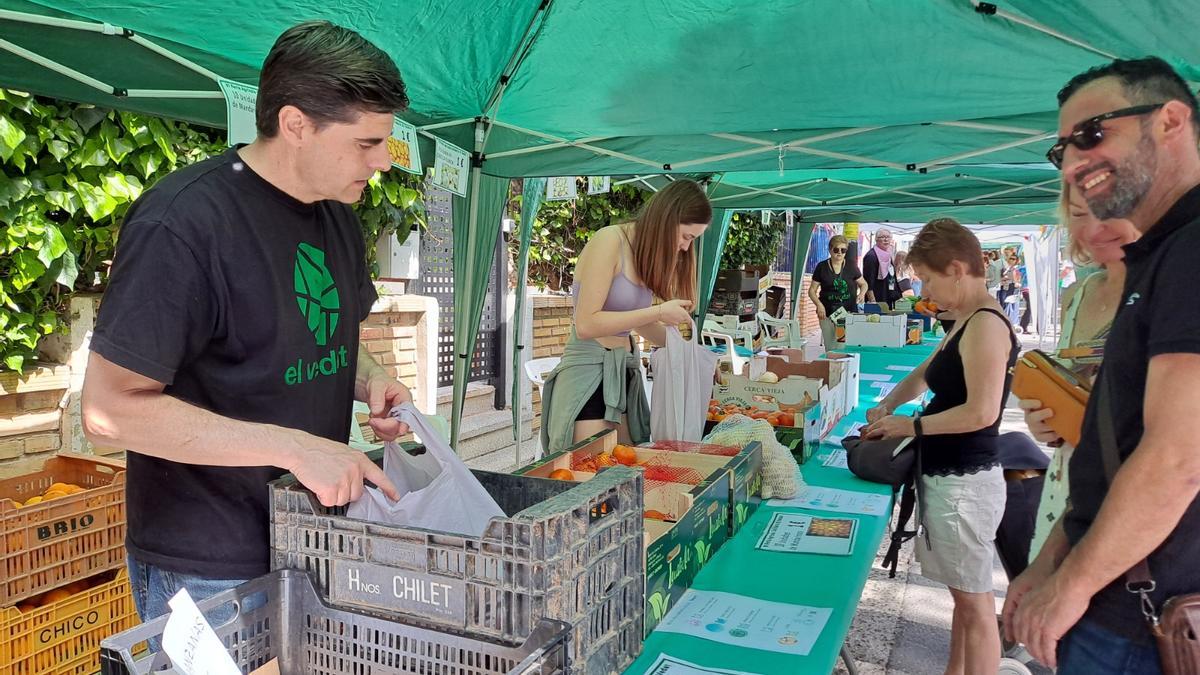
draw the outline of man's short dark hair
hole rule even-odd
[[[1123,93],[1132,105],[1155,104],[1175,100],[1185,103],[1192,110],[1192,124],[1194,133],[1200,137],[1200,109],[1196,97],[1179,74],[1163,59],[1156,57],[1146,57],[1132,60],[1118,59],[1108,64],[1095,67],[1074,77],[1058,92],[1057,99],[1060,107],[1083,86],[1101,78],[1110,77],[1116,78],[1121,84]]]
[[[256,125],[259,136],[270,139],[278,133],[278,112],[286,105],[296,106],[319,125],[350,122],[363,112],[392,113],[405,109],[409,102],[401,75],[393,60],[383,51],[354,31],[325,21],[310,21],[293,26],[279,36],[262,65],[256,107]]]

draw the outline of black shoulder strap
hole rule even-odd
[[[889,570],[889,578],[895,578],[897,569],[899,552],[904,543],[916,536],[917,532],[916,528],[909,530],[905,528],[912,517],[916,501],[915,494],[915,487],[912,483],[900,488],[900,506],[896,525],[892,532],[889,547],[882,561],[882,567]]]

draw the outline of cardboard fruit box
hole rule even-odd
[[[907,341],[907,314],[898,314],[894,315],[884,314],[872,315],[852,314],[846,318],[845,343],[852,346],[903,347]]]
[[[731,473],[731,484],[729,518],[729,533],[732,538],[761,504],[763,453],[761,442],[751,442],[743,448],[689,442],[667,441],[659,441],[642,445],[649,449],[719,456],[727,458],[727,464]]]
[[[691,584],[699,570],[728,538],[733,473],[725,457],[638,448],[633,448],[638,466],[643,466],[646,473],[644,512],[649,515],[644,521],[646,581],[645,631],[648,635]],[[597,474],[589,470],[594,466],[604,471],[602,455],[612,457],[617,450],[616,432],[609,430],[588,438],[567,449],[549,456],[516,472],[522,475],[549,477],[556,472],[571,471],[571,479],[580,482],[589,480]],[[761,446],[757,453],[761,463]],[[674,482],[659,478],[675,478]]]
[[[714,398],[722,405],[752,406],[767,411],[786,411],[795,417],[793,426],[800,423],[800,415],[814,403],[820,402],[821,421],[819,427],[820,437],[827,435],[846,414],[846,385],[842,378],[847,365],[837,361],[792,362],[781,356],[767,356],[765,370],[775,376],[778,382],[766,382],[732,375],[726,384],[714,386]]]

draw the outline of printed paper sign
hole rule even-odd
[[[772,499],[770,505],[776,507],[796,507],[815,510],[868,515],[884,515],[890,504],[890,495],[850,491],[805,485],[795,497],[788,499]]]
[[[689,589],[680,599],[676,605],[657,627],[657,631],[675,632],[735,646],[798,655],[808,655],[831,615],[831,609],[767,601],[729,593]]]
[[[253,142],[257,138],[256,115],[256,109],[257,87],[222,78],[217,81],[225,98],[227,110],[227,142],[230,147],[240,144]]]
[[[547,184],[546,201],[566,201],[576,199],[577,195],[577,187],[575,177],[552,177],[547,180]]]
[[[587,179],[587,191],[588,195],[604,194],[610,192],[610,177],[606,176],[589,176]]]
[[[186,590],[182,589],[168,601],[171,610],[162,638],[162,646],[177,671],[184,675],[241,675],[241,672],[226,649]]]
[[[824,457],[823,462],[823,466],[837,468],[848,469],[847,457],[847,453],[843,448],[832,452]]]
[[[660,653],[656,661],[645,671],[644,675],[755,675],[748,672],[706,667],[690,662],[679,659]]]
[[[386,141],[392,165],[410,173],[421,174],[422,172],[418,141],[418,133],[416,127],[395,116],[391,135]]]
[[[830,555],[849,555],[853,548],[858,526],[858,520],[851,518],[827,518],[795,513],[778,512],[773,514],[772,518],[755,546],[760,550],[795,553],[812,553]]]
[[[435,154],[435,162],[432,180],[434,185],[461,197],[465,197],[467,188],[470,168],[470,153],[458,147],[438,138],[436,143]]]

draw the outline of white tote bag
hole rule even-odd
[[[405,423],[423,440],[426,451],[423,455],[413,456],[392,441],[385,445],[383,469],[401,497],[393,503],[378,488],[366,487],[362,496],[347,507],[347,517],[392,525],[420,528],[480,537],[492,518],[505,515],[496,502],[444,440],[412,404],[406,403],[394,408],[389,414]]]
[[[666,344],[651,355],[654,378],[651,406],[651,437],[655,440],[701,441],[708,404],[711,398],[714,377],[719,356],[704,346],[684,339],[676,328],[668,327],[666,331]]]

